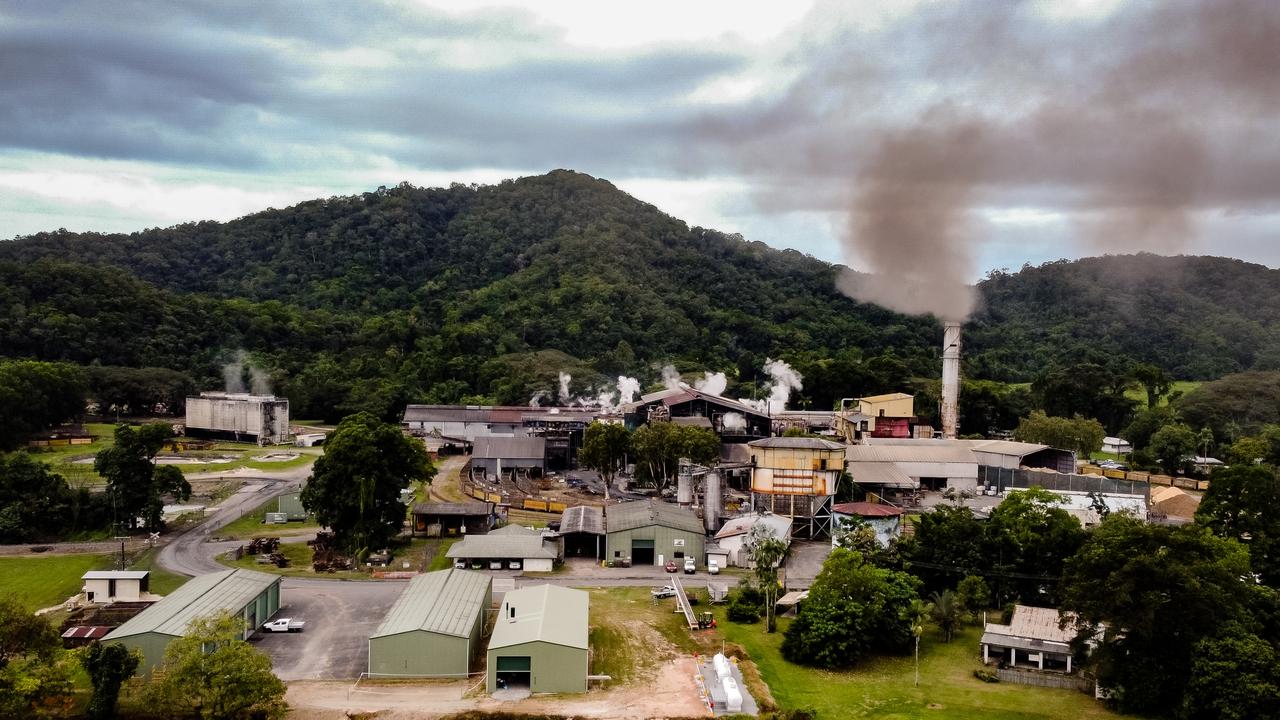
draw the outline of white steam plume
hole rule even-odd
[[[745,430],[747,426],[745,417],[739,413],[730,412],[722,415],[722,425],[725,430]]]
[[[704,378],[695,381],[694,388],[712,395],[722,396],[727,387],[727,378],[725,373],[704,371]]]
[[[563,372],[558,372],[559,388],[559,399],[562,404],[568,403],[570,397],[570,385],[572,377],[569,373]]]
[[[529,407],[541,407],[542,403],[550,399],[550,394],[544,390],[539,390],[529,399]]]
[[[802,389],[802,377],[784,361],[780,360],[767,360],[764,366],[765,371],[770,375],[771,380],[769,387],[768,412],[775,413],[785,410],[792,391]]]
[[[663,386],[667,390],[675,390],[680,389],[682,383],[680,373],[675,369],[673,365],[667,364],[661,369]]]
[[[256,395],[272,395],[272,387],[269,375],[263,370],[253,364],[245,350],[237,350],[233,360],[221,368],[224,380],[225,391],[229,393],[240,393],[251,392]],[[246,369],[249,376],[249,386],[246,388],[245,379]]]
[[[641,388],[640,382],[637,379],[625,376],[618,376],[616,388],[619,395],[619,404],[625,404],[633,402],[640,392]]]

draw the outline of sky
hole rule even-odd
[[[1122,2],[1118,0],[825,2],[543,0],[539,2],[286,2],[230,1],[70,3],[0,0],[0,239],[55,229],[125,232],[204,219],[227,220],[266,208],[397,184],[487,183],[566,167],[599,177],[681,219],[871,272],[911,277],[918,288],[970,282],[991,270],[1110,252],[1213,253],[1280,267],[1280,42],[1280,4],[1270,0]],[[849,292],[880,301],[876,287]]]

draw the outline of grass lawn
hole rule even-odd
[[[1193,381],[1177,380],[1171,384],[1170,392],[1182,392],[1184,395],[1198,388],[1202,384],[1202,381]],[[1139,407],[1145,407],[1147,404],[1147,394],[1144,388],[1131,388],[1125,391],[1125,397],[1139,402]],[[1160,400],[1160,405],[1167,405],[1167,397]]]
[[[590,588],[590,624],[589,639],[592,649],[591,673],[611,675],[614,682],[625,682],[635,678],[647,668],[678,653],[694,653],[698,648],[686,627],[682,615],[673,613],[673,601],[669,599],[655,602],[646,587]]]
[[[167,595],[173,592],[190,579],[188,576],[167,571],[159,567],[156,563],[156,557],[159,551],[154,548],[142,554],[130,564],[129,569],[136,570],[146,570],[150,572],[148,584],[150,592],[161,595]]]
[[[217,531],[217,536],[229,539],[249,539],[260,536],[272,536],[305,532],[313,532],[319,529],[319,525],[312,518],[305,521],[295,521],[284,524],[276,524],[268,525],[263,523],[266,512],[274,512],[277,506],[277,500],[272,498]]]
[[[978,650],[979,628],[967,628],[950,643],[942,643],[935,630],[927,631],[921,644],[920,687],[914,687],[914,665],[911,657],[870,658],[851,671],[837,672],[800,667],[783,660],[779,651],[787,619],[780,620],[777,634],[763,634],[763,623],[744,625],[725,621],[723,606],[716,609],[721,634],[728,640],[743,647],[757,665],[780,707],[786,709],[813,708],[820,718],[880,718],[898,720],[917,718],[1005,720],[1083,720],[1118,717],[1090,696],[1073,690],[1051,689],[1005,683],[988,684],[973,678],[972,671],[980,666]]]
[[[33,611],[61,603],[81,589],[83,585],[81,577],[88,570],[113,568],[113,556],[93,554],[59,555],[43,555],[33,554],[29,556],[0,557],[0,577],[4,577],[2,593],[14,595],[21,604]]]

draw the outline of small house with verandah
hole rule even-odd
[[[1020,605],[1015,605],[1009,625],[987,623],[980,641],[984,663],[999,662],[1011,667],[1044,671],[1071,673],[1073,671],[1071,642],[1076,635],[1071,615],[1061,615],[1057,609]]]

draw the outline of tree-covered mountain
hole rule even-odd
[[[295,415],[334,417],[361,408],[388,417],[407,401],[525,402],[536,389],[553,389],[558,371],[573,373],[575,394],[604,386],[621,373],[652,381],[660,364],[728,373],[732,394],[751,395],[766,381],[764,359],[783,357],[807,378],[798,402],[822,408],[841,397],[899,388],[913,377],[937,375],[940,328],[934,319],[904,316],[846,298],[835,290],[836,265],[681,222],[595,178],[565,170],[493,185],[423,189],[407,185],[269,210],[226,223],[201,222],[125,235],[55,232],[0,242],[0,356],[184,370],[202,384],[221,383],[221,365],[238,349],[247,350],[295,404]],[[995,380],[1030,381],[1048,368],[1089,361],[1117,368],[1138,360],[1155,362],[1181,378],[1210,378],[1235,370],[1280,366],[1280,272],[1228,259],[1142,256],[1057,263],[989,276],[979,287],[985,304],[968,327],[967,374]]]

